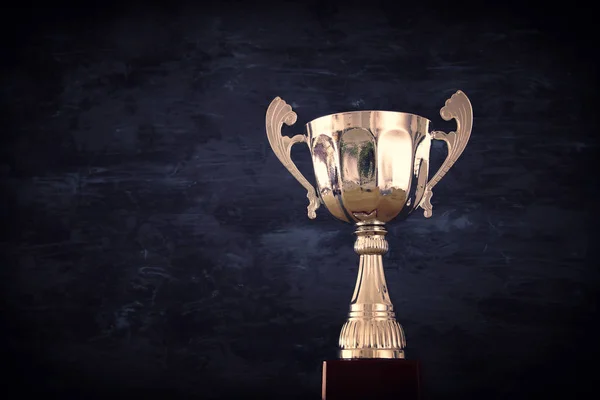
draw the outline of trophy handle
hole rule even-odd
[[[464,150],[469,140],[471,133],[473,121],[472,108],[470,101],[464,93],[459,90],[454,94],[445,102],[445,106],[441,108],[440,113],[441,117],[447,121],[455,118],[457,125],[457,130],[447,134],[441,131],[436,131],[432,132],[433,139],[442,140],[446,142],[448,149],[448,154],[446,159],[438,171],[426,185],[425,192],[422,200],[420,206],[424,211],[424,217],[429,218],[432,214],[432,208],[431,199],[433,194],[432,189],[445,175],[458,159]]]
[[[294,144],[303,142],[307,142],[307,137],[301,133],[291,137],[281,135],[281,130],[284,123],[289,126],[293,125],[297,119],[297,115],[287,103],[278,96],[269,105],[266,115],[266,129],[268,140],[275,154],[280,161],[307,191],[307,198],[309,199],[308,212],[308,217],[312,219],[316,218],[316,210],[320,207],[320,202],[315,189],[302,174],[291,159],[291,149]]]

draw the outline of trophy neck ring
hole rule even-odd
[[[357,236],[354,247],[355,252],[360,255],[382,255],[388,252],[388,243],[385,237],[387,231],[383,222],[377,221],[371,221],[367,222],[361,222],[357,223],[357,229],[355,233]]]

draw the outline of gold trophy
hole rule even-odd
[[[338,398],[419,398],[418,364],[404,360],[405,336],[401,325],[397,322],[386,284],[381,256],[388,251],[385,224],[395,218],[404,218],[419,207],[423,208],[426,219],[432,216],[432,189],[444,176],[463,152],[470,137],[473,119],[470,101],[462,91],[456,91],[441,109],[440,114],[445,121],[456,120],[457,129],[453,132],[430,131],[430,120],[414,114],[386,111],[358,111],[337,113],[320,117],[306,124],[306,134],[298,134],[290,138],[281,134],[283,124],[290,126],[296,122],[298,116],[285,101],[278,97],[271,102],[266,113],[266,130],[269,143],[279,160],[307,191],[309,218],[314,219],[318,208],[323,204],[336,219],[356,225],[355,251],[360,257],[357,281],[350,305],[348,318],[341,330],[339,341],[339,360],[325,361],[323,368],[323,399],[334,400]],[[300,172],[291,159],[291,146],[302,142],[307,143],[311,153],[316,181],[316,189]],[[434,176],[429,180],[429,158],[432,139],[445,141],[448,148],[447,158]],[[392,381],[389,385],[372,385],[373,379],[379,380],[386,375]]]

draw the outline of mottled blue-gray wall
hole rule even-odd
[[[383,109],[412,112],[431,118],[436,129],[453,130],[438,114],[446,99],[459,88],[471,98],[475,116],[472,138],[462,157],[435,189],[433,218],[425,219],[420,212],[389,226],[390,251],[384,259],[389,291],[408,339],[407,357],[421,361],[428,398],[520,399],[586,384],[584,360],[595,352],[598,270],[593,268],[595,215],[598,187],[592,171],[598,141],[595,132],[595,72],[583,51],[588,43],[557,14],[549,21],[498,9],[478,9],[474,15],[446,6],[403,13],[379,4],[367,7],[280,4],[253,9],[233,3],[221,8],[186,7],[162,10],[126,7],[80,14],[20,15],[25,22],[3,39],[8,44],[0,86],[2,93],[2,216],[8,233],[2,238],[3,334],[4,359],[22,389],[114,397],[119,393],[166,398],[319,398],[322,360],[336,357],[337,336],[344,321],[357,272],[357,257],[353,251],[353,227],[334,220],[322,207],[316,220],[306,218],[307,194],[278,161],[265,138],[264,115],[269,102],[278,95],[294,106],[299,121],[283,133],[301,133],[305,123],[324,114],[357,109]],[[313,177],[307,147],[295,146],[293,156],[303,173]],[[436,169],[445,157],[444,143],[436,143],[431,152]]]

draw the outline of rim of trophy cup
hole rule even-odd
[[[347,117],[351,117],[357,115],[380,114],[385,114],[394,115],[398,117],[412,117],[420,119],[426,121],[431,125],[431,120],[427,118],[417,114],[406,112],[383,110],[357,110],[353,111],[350,111],[334,113],[318,117],[306,123],[306,127],[322,122],[328,119],[333,121],[336,117],[340,118]],[[356,126],[348,126],[349,129]]]

